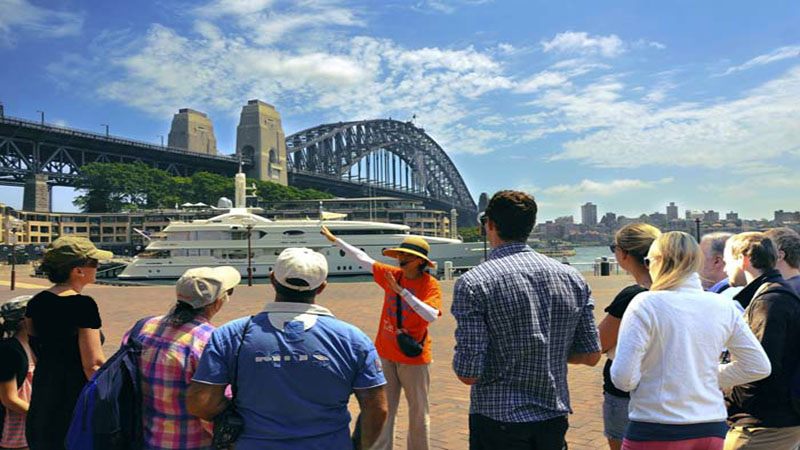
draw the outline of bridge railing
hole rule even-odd
[[[192,156],[195,157],[199,156],[228,162],[237,161],[232,155],[211,155],[194,152],[174,147],[157,145],[149,142],[117,137],[89,131],[46,123],[39,122],[15,117],[6,116],[0,117],[0,124],[4,124],[27,127],[37,129],[44,131],[52,131],[77,137],[101,140],[112,143],[124,145],[129,145],[141,147],[151,150]],[[252,161],[248,158],[242,158],[244,164],[252,164]]]

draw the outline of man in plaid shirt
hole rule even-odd
[[[535,223],[537,206],[532,196],[516,191],[500,191],[493,196],[486,209],[484,226],[492,251],[487,261],[472,269],[456,282],[451,312],[457,320],[455,356],[452,365],[459,379],[472,387],[469,423],[471,450],[531,449],[539,450],[561,450],[564,446],[570,408],[567,381],[567,363],[596,365],[601,355],[590,289],[578,270],[535,252],[525,243]]]

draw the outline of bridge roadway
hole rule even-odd
[[[165,170],[174,175],[187,176],[198,171],[204,171],[223,174],[232,174],[238,172],[238,161],[235,157],[224,155],[210,155],[128,139],[5,116],[0,118],[0,184],[22,185],[33,174],[48,175],[50,185],[71,186],[83,165],[92,162],[140,162]],[[250,166],[250,160],[243,161],[245,169]]]

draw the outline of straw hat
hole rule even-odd
[[[433,267],[436,264],[427,256],[430,250],[430,246],[423,238],[415,236],[409,236],[403,240],[399,247],[387,249],[382,252],[385,256],[394,258],[398,257],[398,253],[405,253],[413,255],[423,259],[427,261],[429,266]]]

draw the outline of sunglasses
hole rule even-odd
[[[644,259],[643,257],[643,261],[644,267],[649,270],[654,260],[659,259],[658,257],[645,257]]]
[[[230,296],[234,293],[234,288],[233,288],[226,290],[227,295]]]
[[[91,268],[98,268],[99,264],[99,261],[95,259],[91,258],[89,258],[86,263],[84,267]]]
[[[615,253],[617,248],[618,248],[617,244],[611,244],[610,246],[609,244],[609,248],[611,252],[611,253]]]

